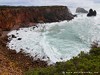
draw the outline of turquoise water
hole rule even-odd
[[[21,48],[22,50],[23,48],[24,52],[31,54],[29,55],[35,57],[34,59],[40,58],[42,60],[48,61],[48,63],[54,63],[60,61],[65,61],[70,59],[74,56],[76,56],[82,51],[88,52],[93,41],[99,41],[100,39],[100,18],[99,14],[97,17],[86,17],[86,14],[79,14],[78,17],[77,17],[71,21],[65,21],[53,23],[39,24],[38,23],[38,28],[33,29],[32,27],[26,28],[21,28],[21,29],[17,31],[17,30],[12,31],[7,35],[11,35],[13,34],[18,37],[17,38],[13,38],[7,46],[11,49],[13,49],[19,52]],[[18,38],[22,38],[22,40],[17,40]],[[10,36],[9,38],[11,38]],[[19,34],[16,34],[17,33]]]

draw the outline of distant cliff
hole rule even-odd
[[[11,6],[0,6],[0,28],[3,30],[11,30],[13,28],[21,27],[32,26],[36,24],[37,23],[43,23],[52,22],[56,22],[65,20],[69,20],[73,19],[73,15],[69,12],[69,9],[65,6],[49,6],[33,7],[34,6],[29,7],[17,6],[19,7]]]

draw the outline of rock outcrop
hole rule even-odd
[[[83,8],[79,7],[76,9],[76,13],[88,13],[88,11]]]
[[[34,7],[30,6],[32,7],[25,7],[21,6],[23,7],[19,6],[18,7],[12,6],[0,6],[0,27],[2,30],[6,30],[7,32],[7,30],[16,29],[20,27],[32,26],[36,24],[37,23],[43,23],[52,22],[56,22],[64,20],[69,20],[73,19],[74,16],[70,13],[68,8],[65,6],[48,6]]]
[[[96,10],[93,11],[93,9],[90,9],[88,14],[87,15],[88,17],[92,16],[96,16],[97,14]]]

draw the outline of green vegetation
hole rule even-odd
[[[49,66],[45,68],[36,68],[32,70],[30,70],[24,74],[27,75],[100,75],[100,47],[94,46],[93,44],[93,46],[90,51],[90,52],[87,53],[81,52],[78,56],[74,57],[71,59],[65,62],[58,62],[53,66]]]

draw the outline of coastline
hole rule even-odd
[[[47,62],[46,61],[42,61],[39,59],[35,60],[27,54],[22,51],[21,50],[18,54],[15,50],[11,50],[6,47],[6,45],[8,41],[8,37],[7,35],[10,31],[18,29],[22,27],[25,27],[36,26],[37,23],[46,23],[57,22],[65,20],[69,20],[73,19],[73,15],[69,12],[67,7],[65,6],[46,6],[40,7],[42,6],[37,7],[31,6],[33,7],[29,6],[31,7],[23,6],[0,6],[0,56],[3,58],[0,58],[0,64],[1,62],[0,67],[1,65],[0,70],[0,74],[11,74],[15,75],[13,74],[23,75],[24,72],[32,68],[41,67],[45,67],[47,66]],[[53,16],[47,17],[49,15],[54,15],[54,17]],[[55,17],[54,13],[55,14],[57,15]],[[11,64],[8,64],[10,63],[13,63]],[[46,14],[48,15],[43,15]],[[69,18],[68,16],[69,14]],[[5,59],[6,57],[6,61]],[[14,64],[13,66],[12,64]],[[33,18],[35,19],[32,19]],[[8,63],[7,62],[8,62],[10,62]],[[4,66],[1,66],[2,65]]]
[[[0,6],[0,28],[3,30],[10,30],[14,28],[14,29],[17,28],[24,27],[28,27],[33,26],[38,23],[46,23],[57,22],[65,20],[72,20],[74,17],[69,10],[67,6],[48,6],[34,7],[35,6],[30,7],[26,6],[28,7],[22,6],[15,6],[17,7],[13,6]]]
[[[38,60],[40,59],[36,60],[32,60],[34,59],[28,55],[29,54],[24,53],[21,51],[18,53],[17,54],[15,50],[11,50],[6,47],[6,42],[7,44],[8,40],[7,36],[6,36],[2,38],[0,38],[0,67],[1,65],[0,69],[0,73],[1,75],[6,73],[7,75],[10,74],[10,75],[13,74],[23,75],[24,72],[32,68],[41,67],[46,67],[47,65],[48,64],[44,61]]]

